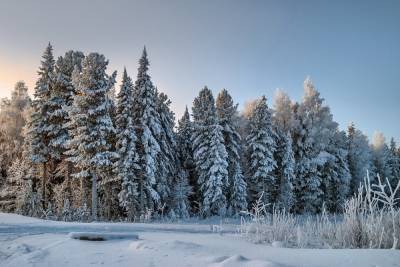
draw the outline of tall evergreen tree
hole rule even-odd
[[[294,201],[293,185],[295,176],[295,164],[294,155],[292,147],[292,139],[289,132],[285,133],[284,134],[280,130],[277,134],[277,143],[276,154],[277,167],[275,171],[277,180],[277,197],[276,204],[277,208],[281,209],[285,209],[287,211],[291,211]]]
[[[193,125],[192,124],[187,106],[186,105],[185,111],[182,117],[178,122],[177,133],[177,139],[178,155],[182,171],[184,172],[187,178],[190,191],[188,198],[192,212],[195,212],[198,207],[197,203],[200,198],[200,193],[199,186],[196,179],[195,166],[193,158],[193,154],[191,138],[193,129]]]
[[[237,116],[237,105],[234,104],[232,99],[227,90],[223,89],[218,95],[216,101],[216,111],[219,119],[219,123],[222,127],[222,131],[224,138],[224,143],[228,156],[228,178],[229,176],[228,184],[225,185],[226,189],[226,196],[228,203],[228,214],[235,215],[241,211],[246,209],[247,205],[246,183],[244,179],[240,163],[241,161],[241,138],[238,132],[236,120]]]
[[[176,135],[174,131],[175,121],[175,116],[170,107],[171,102],[166,94],[156,91],[156,109],[159,117],[160,127],[160,134],[157,139],[160,147],[160,153],[158,154],[157,167],[157,192],[159,193],[162,202],[171,206],[172,198],[172,188],[178,176],[178,169],[179,165],[177,153]]]
[[[54,84],[54,67],[55,63],[53,55],[53,49],[50,43],[49,43],[44,52],[38,73],[39,77],[36,83],[33,104],[33,111],[30,118],[28,134],[30,135],[29,156],[32,162],[38,164],[42,164],[42,182],[41,180],[42,187],[41,191],[43,202],[43,206],[46,207],[47,203],[47,195],[46,188],[48,181],[48,167],[47,163],[50,159],[51,151],[49,147],[49,116],[51,91],[53,90]]]
[[[264,95],[257,103],[249,118],[249,134],[246,139],[247,143],[246,153],[249,166],[249,172],[248,176],[251,184],[250,187],[250,197],[253,202],[262,195],[264,203],[271,204],[275,201],[274,196],[276,189],[276,177],[274,177],[273,172],[277,166],[276,161],[273,156],[276,148],[275,139],[275,134],[272,127],[272,116],[271,111],[268,107],[266,99]]]
[[[106,74],[106,70],[108,63],[104,56],[97,53],[91,53],[82,61],[82,72],[79,74],[75,74],[74,84],[76,91],[74,98],[73,111],[73,123],[76,127],[75,134],[69,144],[69,151],[70,159],[78,170],[73,176],[84,179],[91,179],[92,183],[92,219],[97,221],[97,188],[99,176],[104,179],[108,169],[114,164],[117,154],[112,150],[113,146],[110,140],[115,132],[110,113],[111,100],[108,96],[108,93],[115,83],[116,71],[110,76]]]
[[[161,150],[160,146],[157,140],[161,133],[161,129],[157,107],[157,103],[156,90],[152,83],[151,79],[148,73],[149,63],[145,47],[143,53],[139,61],[138,73],[134,88],[134,126],[136,130],[137,141],[136,146],[139,157],[140,172],[136,175],[139,177],[138,191],[139,195],[140,212],[144,213],[148,209],[155,209],[155,205],[160,204],[160,196],[156,189],[157,177],[157,157]]]
[[[136,150],[136,145],[137,139],[133,121],[134,117],[133,110],[134,101],[133,94],[133,84],[131,79],[128,75],[126,69],[124,69],[120,90],[117,97],[116,122],[115,122],[117,133],[117,142],[116,146],[119,157],[119,161],[117,162],[116,171],[122,187],[119,197],[120,206],[123,207],[127,214],[128,220],[133,220],[141,214],[139,214],[138,189],[138,177],[136,176],[139,170],[139,156]]]
[[[317,212],[321,210],[323,202],[323,187],[325,182],[323,177],[322,170],[326,162],[331,156],[327,151],[333,135],[337,129],[337,123],[334,122],[328,106],[323,105],[324,99],[320,97],[320,93],[315,88],[311,80],[307,78],[304,83],[304,95],[301,103],[295,107],[296,110],[293,134],[295,140],[295,144],[294,148],[296,164],[296,181],[295,185],[296,201],[296,211]]]
[[[348,128],[347,135],[348,164],[351,177],[350,188],[349,194],[353,195],[358,192],[358,187],[363,183],[365,176],[366,178],[367,171],[371,171],[371,150],[368,141],[367,137],[359,130],[355,128],[354,123],[351,123]]]
[[[387,146],[385,138],[383,134],[379,132],[376,132],[373,137],[372,147],[373,169],[373,173],[380,176],[382,180],[391,179],[391,172],[389,164],[390,156],[390,151],[388,146]]]
[[[213,215],[225,215],[227,206],[226,198],[223,192],[224,184],[228,184],[228,170],[227,153],[224,145],[224,141],[222,132],[222,128],[218,123],[214,99],[211,91],[206,87],[200,91],[198,98],[196,97],[193,103],[193,109],[194,127],[192,139],[194,159],[202,198],[202,205],[201,210],[206,216]]]
[[[397,148],[396,143],[392,137],[390,141],[390,145],[389,149],[390,151],[388,163],[390,171],[390,183],[394,189],[400,179],[400,159],[398,154],[397,153]]]
[[[321,173],[323,180],[324,201],[328,209],[332,212],[337,212],[343,209],[345,200],[349,196],[351,179],[351,174],[349,170],[348,161],[347,138],[346,133],[342,131],[336,131],[327,149],[329,156],[327,156],[326,161],[322,170]]]

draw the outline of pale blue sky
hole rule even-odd
[[[343,130],[351,120],[370,137],[375,130],[381,131],[388,137],[394,136],[400,142],[400,104],[400,1],[330,1],[326,0],[304,1],[228,1],[224,0],[206,1],[96,1],[82,0],[66,1],[34,0],[28,1],[0,0],[0,97],[8,96],[13,85],[18,79],[26,80],[32,92],[37,69],[41,55],[48,41],[52,42],[57,57],[69,49],[77,49],[85,52],[96,51],[103,53],[110,61],[110,69],[116,69],[120,72],[125,65],[130,75],[136,77],[137,62],[143,46],[147,46],[151,63],[150,72],[156,85],[170,96],[174,110],[180,117],[186,104],[190,106],[193,99],[203,86],[207,85],[216,93],[222,88],[227,88],[239,104],[264,94],[271,100],[276,88],[283,88],[294,100],[300,100],[302,93],[302,82],[308,74],[331,108],[335,119]]]

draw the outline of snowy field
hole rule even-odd
[[[0,266],[114,266],[230,266],[249,266],[253,267],[262,266],[274,267],[283,266],[358,266],[362,267],[373,266],[400,266],[400,250],[369,250],[358,249],[354,250],[314,249],[289,249],[249,243],[236,233],[237,229],[236,225],[211,226],[203,223],[167,224],[90,223],[71,223],[47,221],[11,214],[0,213]],[[94,237],[104,236],[105,241],[95,241],[79,240],[80,235],[86,235],[91,232]]]

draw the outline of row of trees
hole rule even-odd
[[[83,54],[77,51],[69,51],[55,61],[50,43],[43,54],[33,100],[29,97],[27,88],[23,82],[17,82],[11,98],[2,101],[0,113],[0,143],[1,171],[0,208],[33,216],[54,216],[66,220],[84,220],[90,217],[96,221],[98,214],[103,219],[115,220],[124,218],[131,221],[145,219],[151,216],[168,216],[174,218],[183,218],[193,215],[209,216],[216,215],[234,216],[247,209],[259,198],[273,207],[299,213],[307,212],[319,213],[324,205],[331,212],[340,212],[345,199],[356,192],[368,169],[373,176],[379,174],[395,185],[400,177],[400,152],[392,138],[389,148],[382,134],[377,134],[370,146],[367,138],[352,123],[346,132],[340,131],[329,109],[309,78],[304,82],[304,96],[300,102],[294,102],[281,90],[275,96],[273,108],[269,107],[265,96],[247,104],[241,114],[227,90],[222,90],[215,99],[211,90],[205,87],[194,100],[191,117],[187,108],[175,129],[175,117],[168,97],[154,86],[148,73],[149,63],[145,48],[140,59],[135,83],[124,69],[119,90],[115,95],[116,71],[111,75],[107,74],[108,61],[98,53]]]

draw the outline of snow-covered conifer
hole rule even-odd
[[[398,150],[396,146],[396,141],[395,143],[394,138],[391,138],[390,143],[390,153],[388,163],[390,171],[390,182],[391,184],[394,189],[400,179],[400,159],[398,154],[397,153]]]
[[[181,166],[181,169],[185,172],[186,178],[188,183],[191,188],[191,193],[189,196],[190,208],[193,212],[198,208],[197,204],[200,198],[200,192],[195,171],[195,166],[193,158],[193,154],[191,138],[193,130],[193,126],[192,124],[187,106],[186,105],[185,111],[182,117],[178,122],[177,133],[177,141],[178,155]]]
[[[110,113],[111,100],[108,96],[109,91],[115,83],[116,71],[110,76],[106,74],[106,70],[108,63],[104,56],[97,53],[91,53],[82,61],[82,70],[80,74],[75,73],[74,81],[74,85],[76,92],[71,114],[73,114],[72,120],[75,127],[74,135],[69,143],[69,149],[68,153],[71,161],[75,163],[77,171],[73,176],[84,179],[91,179],[92,183],[92,219],[97,220],[97,185],[99,176],[104,179],[106,174],[105,170],[110,168],[113,164],[117,156],[113,150],[113,146],[110,140],[115,131]]]
[[[151,79],[148,73],[149,63],[146,50],[145,48],[139,61],[139,65],[137,77],[134,88],[134,126],[136,130],[137,141],[136,146],[139,157],[139,162],[140,170],[138,174],[139,180],[138,187],[140,212],[144,214],[149,209],[154,210],[155,205],[158,205],[160,201],[160,194],[156,191],[157,173],[157,157],[161,149],[157,140],[161,133],[161,128],[158,114],[156,108],[157,101],[156,96],[156,90],[152,83]]]
[[[275,139],[275,134],[272,125],[272,116],[271,111],[268,107],[266,98],[264,96],[258,100],[256,106],[252,111],[249,118],[249,133],[246,139],[246,155],[249,166],[248,170],[248,174],[250,186],[250,197],[251,201],[254,201],[262,195],[264,204],[272,204],[276,188],[276,177],[274,177],[273,172],[277,166],[274,157],[274,153],[276,148]]]
[[[385,180],[386,178],[390,180],[391,178],[391,172],[389,164],[390,156],[390,151],[385,141],[385,138],[382,132],[375,132],[373,137],[372,148],[372,154],[374,171],[375,175],[380,175],[381,178]]]
[[[226,196],[228,203],[228,213],[231,215],[235,215],[247,208],[247,202],[246,198],[247,196],[246,189],[247,185],[244,179],[241,167],[241,138],[237,129],[237,105],[234,104],[232,99],[227,90],[223,89],[218,95],[216,101],[216,111],[219,119],[219,123],[222,127],[222,131],[224,138],[224,143],[228,156],[228,175],[229,179],[226,185]]]
[[[31,114],[29,122],[29,129],[28,133],[30,136],[29,156],[32,162],[38,164],[42,164],[42,190],[43,206],[46,207],[47,197],[46,188],[48,181],[48,167],[47,163],[50,159],[49,136],[49,116],[50,102],[49,102],[54,85],[54,67],[55,63],[53,55],[53,49],[50,43],[49,43],[44,52],[38,73],[39,77],[36,83],[34,95],[33,107],[33,111]]]
[[[347,135],[347,140],[348,160],[349,170],[351,175],[350,190],[349,195],[353,195],[357,193],[360,185],[364,180],[368,171],[371,171],[371,149],[369,145],[367,137],[359,130],[355,128],[354,123],[351,123],[348,128]]]
[[[224,144],[224,140],[222,132],[222,127],[218,124],[218,120],[216,112],[214,99],[211,91],[206,87],[200,91],[198,98],[197,96],[193,103],[193,125],[194,129],[192,138],[194,159],[202,198],[201,209],[205,216],[214,215],[225,215],[226,211],[226,199],[223,190],[228,182],[228,170],[227,153]]]
[[[317,212],[321,210],[323,202],[323,177],[321,171],[330,155],[327,151],[330,143],[337,128],[337,123],[334,122],[329,107],[323,104],[324,99],[320,97],[320,93],[315,88],[311,80],[308,77],[304,82],[304,95],[301,103],[293,108],[296,110],[293,132],[295,157],[296,163],[296,179],[295,183],[296,207],[297,211]]]
[[[117,142],[116,147],[119,158],[116,167],[116,172],[121,183],[121,191],[119,194],[119,198],[120,206],[123,207],[127,214],[128,220],[134,220],[134,218],[140,216],[139,212],[138,193],[138,179],[137,175],[139,170],[139,157],[136,148],[137,137],[133,123],[133,84],[131,79],[128,75],[126,69],[124,69],[120,90],[117,96],[116,119],[115,124],[117,132]]]
[[[351,174],[349,170],[348,163],[347,137],[345,132],[341,131],[336,131],[327,149],[329,156],[327,155],[325,164],[321,171],[321,174],[323,178],[323,187],[324,195],[323,199],[328,209],[332,212],[336,212],[341,211],[344,207],[345,200],[349,196],[351,179]]]
[[[277,180],[277,193],[276,206],[280,209],[284,209],[289,212],[291,209],[294,203],[293,186],[295,170],[295,166],[294,155],[292,147],[292,140],[291,136],[289,132],[284,133],[280,130],[277,134],[276,154],[277,167],[275,171]]]

